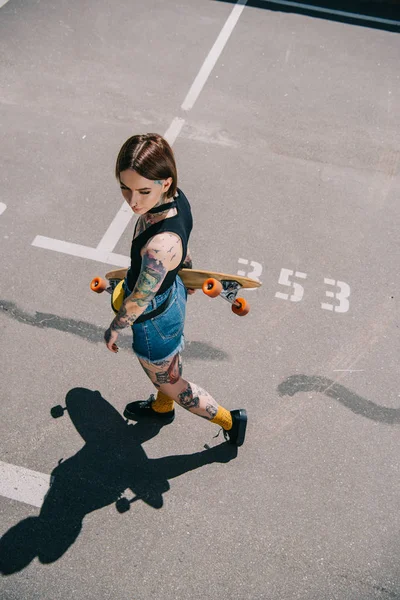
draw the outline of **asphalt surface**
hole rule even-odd
[[[1,121],[0,282],[1,380],[0,460],[54,477],[42,508],[0,496],[2,577],[0,591],[1,600],[116,599],[211,600],[382,600],[400,598],[400,387],[399,383],[400,167],[400,38],[395,31],[262,7],[245,7],[193,108],[185,113],[180,106],[234,6],[228,2],[186,0],[181,2],[11,0],[0,9]],[[107,352],[101,338],[112,317],[107,298],[91,293],[88,282],[111,268],[106,263],[32,246],[37,234],[95,249],[123,202],[112,173],[119,146],[133,133],[152,131],[164,134],[177,116],[186,120],[174,144],[181,186],[192,203],[195,224],[191,241],[194,267],[259,275],[264,286],[247,294],[253,310],[242,320],[231,313],[227,303],[197,294],[190,296],[186,328],[185,375],[209,391],[226,408],[246,408],[250,417],[246,442],[235,457],[223,443],[216,427],[178,408],[176,422],[160,430],[125,424],[121,414],[127,401],[146,397],[152,391],[124,336],[118,356]],[[128,256],[133,220],[116,244],[115,253]],[[51,408],[68,403],[62,418],[52,419]]]

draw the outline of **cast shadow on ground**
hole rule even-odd
[[[104,333],[109,324],[108,322],[103,328],[87,322],[63,317],[55,314],[36,312],[33,314],[26,312],[20,308],[13,302],[0,299],[0,311],[10,318],[18,322],[41,329],[53,329],[71,334],[81,338],[91,343],[99,344],[103,344]],[[204,360],[221,361],[226,360],[229,356],[226,352],[207,343],[198,341],[188,341],[185,346],[184,357],[186,363],[192,360]],[[131,346],[132,342],[131,334],[119,335],[118,345],[121,351],[127,351],[132,352]]]
[[[226,443],[193,454],[172,456],[156,459],[149,459],[141,445],[159,433],[161,426],[150,422],[130,425],[99,393],[83,388],[75,388],[68,393],[66,399],[66,409],[75,427],[85,441],[84,447],[76,454],[66,460],[61,459],[51,475],[51,484],[38,516],[25,519],[7,531],[0,541],[0,572],[6,576],[22,570],[37,556],[40,562],[46,564],[54,562],[62,556],[75,541],[80,533],[85,515],[115,502],[119,513],[126,512],[134,501],[141,500],[155,509],[163,507],[163,494],[170,489],[169,480],[213,462],[227,463],[237,456],[237,448]],[[122,497],[127,489],[133,492],[133,498]]]
[[[319,376],[294,375],[289,377],[278,386],[278,392],[280,396],[293,396],[297,393],[302,392],[313,392],[322,393],[342,404],[356,414],[361,415],[376,422],[392,425],[396,425],[400,424],[400,409],[396,409],[390,408],[376,404],[358,395],[342,385],[325,377]]]
[[[399,0],[377,0],[373,1],[351,0],[292,0],[280,2],[276,0],[247,0],[245,6],[277,12],[293,13],[301,15],[359,26],[396,32],[400,32],[400,5]],[[236,5],[237,0],[216,0]]]

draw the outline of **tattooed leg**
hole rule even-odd
[[[140,359],[142,366],[158,390],[157,399],[152,406],[156,412],[163,412],[172,410],[174,400],[184,408],[220,426],[226,431],[232,430],[233,422],[232,413],[217,403],[211,395],[199,386],[189,382],[182,378],[182,364],[180,355],[176,354],[172,359],[155,363],[149,363]]]
[[[155,399],[152,403],[152,407],[155,412],[165,413],[174,410],[174,399],[171,398],[160,389],[162,382],[174,381],[178,379],[181,373],[181,358],[179,353],[170,361],[162,361],[154,365],[139,359],[139,361],[143,369],[158,391]],[[164,377],[159,377],[159,372],[162,368],[167,370]]]
[[[216,416],[219,406],[215,400],[206,390],[195,384],[187,381],[181,378],[180,382],[181,389],[176,400],[182,407],[206,419],[211,420]]]
[[[152,382],[154,386],[159,390],[160,384],[153,380],[152,371],[147,367],[145,365],[142,361],[139,361],[142,367],[146,374]]]
[[[161,385],[171,383],[169,384],[173,384],[177,383],[182,374],[182,362],[181,357],[179,352],[172,360],[170,364],[165,372],[156,372],[157,383]]]
[[[159,389],[161,384],[170,383],[176,383],[182,374],[182,363],[180,354],[178,353],[170,360],[165,360],[154,363],[149,363],[141,359],[139,361],[143,369],[156,388]]]
[[[200,416],[209,420],[213,419],[217,414],[219,405],[210,394],[199,386],[182,378],[182,363],[180,354],[176,354],[172,359],[155,363],[149,363],[139,359],[145,371],[157,389],[170,398],[172,398],[184,408]]]
[[[213,419],[216,415],[218,410],[218,404],[208,392],[199,386],[186,380],[181,377],[174,385],[161,385],[161,389],[176,401],[179,405],[193,413],[209,420]]]

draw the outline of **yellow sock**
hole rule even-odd
[[[160,413],[164,413],[172,411],[174,406],[174,400],[165,394],[158,390],[157,396],[155,400],[151,405],[154,411]]]
[[[216,416],[212,419],[211,418],[211,422],[215,423],[220,426],[225,430],[229,431],[232,427],[232,417],[230,412],[221,406],[219,406],[217,412]]]

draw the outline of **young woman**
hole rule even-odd
[[[145,134],[132,136],[122,146],[116,162],[116,177],[120,185],[123,197],[138,217],[131,246],[131,264],[124,283],[125,299],[120,310],[105,333],[105,341],[109,351],[118,352],[117,340],[120,329],[131,327],[133,332],[133,350],[144,370],[158,391],[156,399],[152,394],[148,400],[132,402],[125,407],[124,416],[135,421],[144,418],[156,419],[160,422],[169,423],[175,418],[174,402],[193,413],[207,419],[223,428],[226,440],[237,446],[243,445],[247,422],[247,412],[242,409],[229,411],[219,405],[207,391],[183,378],[181,352],[183,348],[183,334],[187,294],[194,290],[186,290],[178,274],[181,268],[193,268],[188,245],[192,224],[191,210],[187,198],[177,186],[177,172],[173,152],[167,141],[157,134]]]

